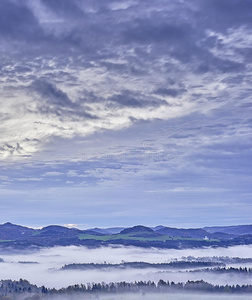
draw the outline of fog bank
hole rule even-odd
[[[220,295],[216,294],[212,295],[202,294],[189,293],[185,294],[176,293],[162,294],[154,293],[146,294],[142,294],[136,293],[138,294],[120,294],[110,295],[112,294],[106,295],[102,294],[84,296],[78,297],[79,296],[73,297],[64,297],[60,296],[60,297],[49,298],[48,300],[66,300],[73,299],[71,300],[89,299],[112,300],[169,300],[186,300],[190,299],[197,300],[247,300],[251,299],[251,296],[245,295]]]
[[[7,279],[18,280],[21,278],[26,279],[32,283],[40,286],[44,285],[51,288],[53,287],[58,288],[76,284],[98,282],[114,282],[125,281],[129,282],[142,280],[147,281],[149,280],[157,282],[160,278],[166,281],[183,282],[190,280],[198,280],[202,279],[213,284],[252,284],[252,276],[245,276],[237,274],[224,274],[194,273],[187,273],[184,271],[175,270],[171,272],[164,270],[150,268],[146,269],[100,270],[60,270],[60,268],[66,264],[75,263],[119,263],[123,261],[141,261],[153,263],[160,263],[182,258],[190,255],[195,257],[216,256],[226,256],[233,257],[250,258],[252,254],[252,246],[238,246],[226,248],[185,249],[181,250],[167,249],[147,249],[132,247],[105,247],[94,249],[89,249],[85,247],[70,246],[68,247],[63,247],[45,248],[32,253],[23,251],[22,252],[6,253],[0,252],[0,258],[4,259],[4,262],[0,264],[0,279]]]

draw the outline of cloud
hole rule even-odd
[[[44,176],[60,176],[65,174],[61,172],[58,172],[54,171],[56,172],[51,171],[53,172],[48,172],[44,173]]]
[[[52,104],[64,107],[68,107],[72,108],[74,105],[69,98],[66,93],[59,89],[53,84],[42,80],[35,80],[37,81],[33,82],[33,86],[36,92],[40,94],[45,100]]]
[[[160,88],[156,90],[155,93],[163,96],[167,96],[176,97],[184,93],[185,92],[187,91],[183,89],[166,88]]]
[[[151,20],[143,19],[136,19],[132,25],[124,34],[126,42],[132,42],[149,44],[152,43],[163,42],[177,44],[188,38],[190,31],[190,25],[181,23],[178,26],[167,20],[164,22],[164,15],[154,12]],[[157,18],[159,15],[161,18]]]
[[[81,18],[85,17],[85,14],[84,13],[78,5],[78,1],[62,0],[63,1],[57,0],[53,1],[53,2],[49,0],[42,0],[42,3],[46,6],[47,6],[49,10],[51,10],[56,14],[62,17],[62,16],[69,17],[76,19],[77,18]]]
[[[251,23],[251,19],[249,16],[249,11],[252,7],[251,1],[247,0],[243,1],[242,6],[238,0],[224,1],[212,0],[208,0],[203,2],[197,1],[201,9],[208,12],[209,19],[208,20],[210,25],[221,30],[224,30],[230,27],[241,26],[239,25],[245,24],[249,25]],[[214,14],[215,17],[214,22],[212,18]]]
[[[153,201],[157,201],[164,210],[173,207],[172,222],[183,223],[183,217],[176,212],[184,205],[188,210],[184,214],[188,224],[194,223],[197,213],[202,217],[200,222],[209,222],[216,212],[210,210],[208,219],[205,209],[190,209],[188,202],[194,207],[202,201],[214,204],[223,199],[224,203],[240,201],[247,210],[239,210],[239,217],[229,205],[221,216],[217,210],[218,222],[225,223],[232,219],[237,223],[249,220],[250,165],[251,99],[251,33],[250,0],[210,1],[155,1],[120,1],[72,0],[10,1],[2,0],[0,6],[1,65],[0,72],[0,98],[1,104],[0,123],[1,141],[0,146],[1,174],[10,178],[9,183],[2,188],[1,193],[22,206],[22,202],[15,191],[27,191],[28,199],[30,185],[37,194],[36,203],[41,206],[43,195],[60,202],[59,190],[70,198],[73,193],[79,211],[86,211],[92,216],[92,210],[84,205],[103,203],[102,209],[106,208],[106,201],[117,202],[112,213],[119,215],[121,205],[130,204],[146,220],[140,208],[145,200],[145,213],[149,216]],[[182,193],[169,192],[188,185],[192,189],[184,191],[189,197],[184,200]],[[146,195],[145,190],[162,191],[157,199]],[[218,191],[213,200],[201,187]],[[159,212],[157,207],[157,219],[170,222],[163,212]],[[5,211],[5,215],[12,215],[11,206]],[[40,181],[29,181],[28,178],[44,178]],[[74,223],[78,221],[64,219],[63,223]],[[72,207],[71,213],[75,216],[77,211]],[[177,211],[173,206],[174,200],[178,205]],[[112,222],[123,222],[115,217]],[[63,207],[58,214],[65,215]],[[26,206],[28,218],[30,206]],[[70,208],[62,199],[64,207]],[[16,178],[27,178],[23,182]],[[193,195],[191,190],[200,191]],[[67,181],[73,182],[66,186]]]
[[[9,1],[3,0],[0,4],[0,35],[5,38],[9,39],[10,38],[20,40],[24,39],[31,41],[39,40],[43,37],[43,33],[36,18],[33,14],[28,5],[26,0],[21,3],[18,1]]]
[[[85,107],[82,107],[79,102],[75,103],[71,101],[67,94],[60,89],[55,86],[55,84],[48,82],[44,80],[38,79],[32,83],[31,87],[37,92],[44,103],[45,104],[39,103],[39,112],[46,114],[53,114],[66,116],[70,115],[76,115],[83,118],[87,118],[96,119],[96,116],[92,115],[85,111]]]
[[[78,228],[78,225],[76,224],[65,224],[62,226],[69,228]]]
[[[23,149],[18,142],[17,144],[16,142],[16,146],[12,146],[12,145],[5,143],[7,144],[2,145],[4,146],[0,148],[0,151],[4,153],[4,152],[12,155],[18,153],[20,153]]]
[[[40,181],[44,179],[41,178],[18,178],[15,180],[19,181],[23,181],[21,182],[28,181]]]
[[[111,101],[123,106],[133,107],[137,108],[138,107],[146,107],[150,106],[155,107],[163,105],[167,105],[167,102],[163,100],[155,99],[146,100],[146,97],[143,97],[143,95],[135,93],[135,94],[130,91],[126,90],[124,92],[123,90],[120,94],[114,95],[110,98],[108,99]]]

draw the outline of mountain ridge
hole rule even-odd
[[[199,228],[176,228],[159,225],[155,227],[149,227],[141,225],[137,225],[132,227],[116,227],[104,229],[98,228],[94,228],[83,230],[76,228],[70,228],[58,225],[50,225],[39,229],[29,228],[24,226],[13,224],[9,222],[0,225],[0,247],[16,247],[25,248],[31,246],[47,247],[51,246],[84,245],[90,247],[94,247],[105,246],[114,244],[119,245],[146,247],[173,248],[180,248],[203,247],[207,246],[222,247],[233,245],[252,244],[252,225],[218,226]]]

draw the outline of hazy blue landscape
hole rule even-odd
[[[163,226],[158,226],[152,229],[144,226],[135,226],[131,228],[120,228],[120,238],[116,244],[93,244],[89,242],[89,246],[61,244],[67,236],[64,232],[69,230],[82,235],[86,233],[77,229],[72,230],[61,226],[50,226],[40,229],[34,229],[8,223],[0,225],[0,254],[0,295],[3,300],[7,297],[11,299],[29,299],[33,297],[51,299],[65,298],[88,299],[98,297],[102,299],[146,299],[164,299],[169,295],[169,299],[186,299],[189,292],[191,297],[202,299],[225,299],[229,297],[233,298],[246,299],[247,295],[252,293],[252,244],[245,244],[226,247],[211,245],[210,240],[208,245],[200,245],[193,247],[183,246],[183,240],[195,240],[195,236],[184,237],[186,231],[186,234],[197,235],[202,234],[203,229],[169,229]],[[177,236],[170,236],[170,243],[173,239],[180,241],[180,247],[157,248],[152,246],[154,230],[159,231],[161,227],[172,232],[176,232]],[[252,226],[233,226],[232,230],[228,227],[217,228],[221,231],[228,231],[231,236],[227,239],[233,240],[240,236],[249,236],[248,231]],[[145,247],[125,246],[123,237],[127,240],[134,234],[134,241],[152,237],[145,245]],[[114,229],[107,228],[103,234],[99,228],[87,229],[90,238],[96,237],[95,232],[99,232],[98,237],[108,237],[108,232],[114,231],[109,236],[117,235]],[[46,243],[36,243],[36,239],[40,240],[45,230],[46,234],[42,240],[46,239]],[[55,242],[54,247],[48,247],[50,239]],[[3,240],[2,237],[9,238],[13,235],[13,241]],[[208,232],[214,232],[213,228],[207,228]],[[206,237],[201,240],[198,236],[197,240],[204,242]],[[245,235],[240,234],[245,230]],[[31,237],[27,232],[32,233]],[[179,236],[179,232],[183,237]]]
[[[173,228],[160,225],[152,228],[141,225],[125,228],[108,228],[104,229],[98,228],[94,228],[83,230],[76,228],[70,228],[63,226],[51,225],[38,229],[30,228],[8,222],[0,225],[0,248],[7,248],[26,249],[29,247],[41,247],[64,246],[74,245],[79,246],[95,247],[115,245],[134,246],[146,248],[154,247],[158,248],[171,249],[196,248],[209,247],[225,247],[239,245],[248,245],[252,244],[252,226],[248,225],[220,227],[194,228],[187,229],[179,228]]]
[[[4,0],[0,0],[0,300],[70,300],[93,299],[116,300],[185,300],[239,300],[252,299],[252,141],[251,137],[252,119],[252,31],[252,0]]]

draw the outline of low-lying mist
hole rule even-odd
[[[213,295],[197,294],[193,294],[189,293],[191,294],[175,294],[163,295],[157,294],[139,295],[126,294],[128,295],[122,295],[110,296],[106,295],[98,297],[102,300],[119,300],[117,299],[124,300],[141,300],[139,299],[146,300],[168,300],[166,299],[173,300],[186,300],[190,299],[197,300],[233,300],[231,299],[238,300],[236,299],[243,300],[247,300],[252,298],[248,296],[235,295],[237,296],[229,295]]]
[[[160,263],[167,262],[189,256],[199,257],[212,256],[223,256],[247,258],[252,258],[252,246],[239,246],[224,248],[186,249],[181,250],[167,249],[147,249],[132,247],[105,247],[94,249],[90,249],[83,247],[70,246],[64,247],[44,248],[40,250],[32,252],[23,251],[10,253],[0,252],[0,257],[5,261],[0,264],[0,279],[7,279],[18,280],[21,278],[26,279],[32,283],[40,286],[44,285],[51,288],[59,288],[81,283],[104,282],[116,282],[125,281],[130,282],[143,280],[144,282],[149,280],[157,282],[161,279],[166,281],[185,282],[188,280],[202,280],[215,284],[223,285],[244,284],[252,284],[252,275],[228,274],[216,274],[200,272],[186,272],[186,270],[174,270],[170,271],[159,269],[150,268],[146,269],[101,270],[97,269],[93,270],[60,270],[60,268],[66,264],[77,263],[119,263],[123,261],[131,262],[136,261],[141,261],[153,263]],[[111,295],[109,299],[113,299]]]
[[[181,293],[176,293],[162,294],[158,293],[142,294],[138,293],[136,294],[128,293],[125,294],[119,294],[111,295],[101,294],[81,296],[74,296],[69,297],[65,296],[58,296],[50,298],[45,298],[48,300],[70,300],[68,299],[77,300],[95,299],[106,300],[169,300],[186,300],[190,299],[195,300],[248,300],[252,297],[248,295],[227,295],[213,294],[213,295],[198,293],[192,293],[188,294],[184,293],[180,294]]]

